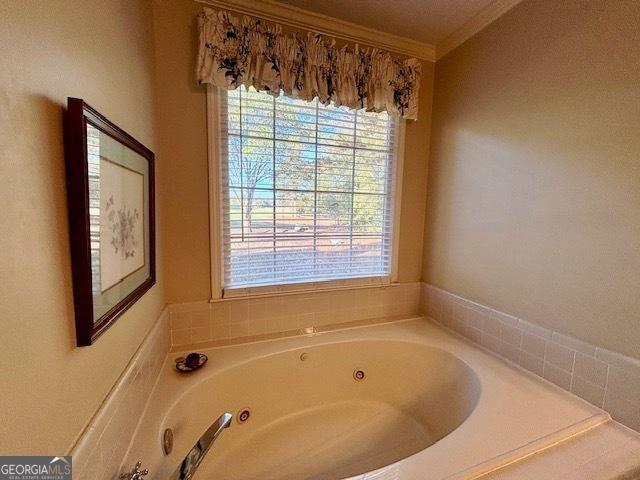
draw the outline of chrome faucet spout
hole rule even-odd
[[[120,480],[140,480],[150,472],[146,469],[141,470],[142,462],[138,461],[130,472],[123,473],[119,477]]]
[[[233,416],[229,413],[223,413],[204,433],[189,452],[176,470],[169,479],[172,480],[190,480],[197,470],[200,464],[208,452],[215,441],[225,428],[229,428]]]

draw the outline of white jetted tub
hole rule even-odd
[[[512,367],[421,318],[398,322],[204,350],[210,360],[202,369],[187,375],[175,372],[172,359],[180,353],[170,354],[128,455],[127,465],[141,459],[155,480],[167,479],[205,430],[225,411],[234,414],[232,425],[221,433],[196,473],[195,480],[332,480],[349,478],[401,480],[453,478],[471,478],[606,420],[608,415],[565,392]],[[174,431],[174,449],[168,457],[162,453],[162,434],[167,427]],[[243,410],[251,414],[245,422],[238,421]]]

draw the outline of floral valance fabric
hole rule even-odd
[[[331,102],[357,109],[363,108],[369,111],[385,111],[403,118],[417,119],[421,66],[417,59],[402,60],[392,57],[388,52],[352,45],[336,48],[335,41],[318,34],[309,34],[305,37],[283,34],[280,25],[249,17],[235,18],[227,12],[206,9],[199,15],[199,48],[197,74],[200,83],[209,83],[224,89],[234,89],[240,85],[251,86],[260,91],[269,91],[277,95],[282,90],[286,95],[305,100],[313,100],[316,96],[323,105]]]

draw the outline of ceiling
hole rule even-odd
[[[279,0],[280,2],[381,31],[434,45],[441,43],[447,37],[460,28],[494,0]]]

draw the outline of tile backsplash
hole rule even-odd
[[[129,470],[129,465],[121,466],[123,460],[138,423],[142,415],[166,357],[170,344],[169,319],[168,308],[165,308],[93,418],[82,434],[71,452],[73,469],[73,479],[78,480],[109,480],[119,477],[120,470]]]
[[[610,413],[612,418],[640,432],[640,361],[600,347],[592,345],[570,336],[543,327],[473,302],[428,284],[422,283],[421,308],[430,318],[511,362],[571,392],[598,407]]]
[[[331,290],[262,297],[238,298],[213,302],[196,302],[170,305],[171,342],[173,347],[206,342],[222,342],[240,339],[260,338],[279,333],[293,333],[327,325],[351,323],[369,319],[380,319],[401,316],[418,315],[420,308],[420,282],[413,282],[371,287]]]

